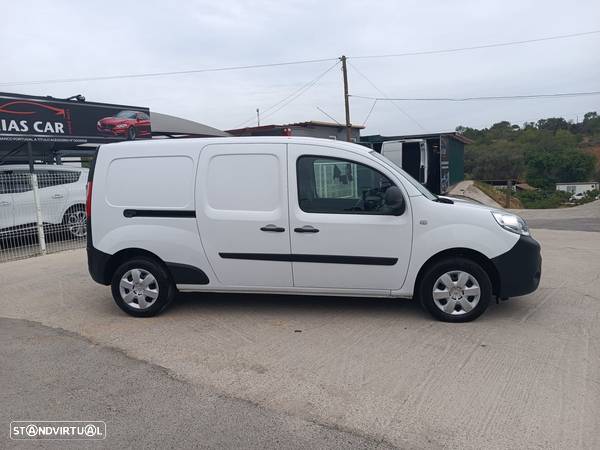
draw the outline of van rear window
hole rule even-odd
[[[158,156],[156,157],[120,158],[111,161],[108,169],[106,184],[106,201],[113,206],[133,208],[193,208],[193,160],[186,156]]]

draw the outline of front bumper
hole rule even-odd
[[[542,260],[540,250],[540,245],[536,240],[529,236],[521,236],[516,244],[507,252],[491,260],[496,268],[499,278],[499,287],[497,295],[503,298],[525,295],[534,291],[538,288],[541,276],[541,268]]]

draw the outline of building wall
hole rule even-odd
[[[448,151],[449,165],[449,178],[450,186],[464,180],[464,144],[454,139],[449,139],[448,142],[449,147]]]
[[[583,193],[591,190],[600,189],[600,183],[595,182],[585,183],[561,184],[556,184],[556,190],[568,192],[574,195],[575,194]]]

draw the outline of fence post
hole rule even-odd
[[[31,141],[27,143],[28,148],[30,179],[34,199],[34,203],[36,211],[36,216],[38,240],[41,254],[44,255],[46,254],[46,246],[42,215],[40,201],[37,176],[34,171],[33,160],[32,148]]]

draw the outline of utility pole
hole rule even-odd
[[[508,180],[507,182],[506,193],[506,207],[507,209],[511,208],[511,204],[512,186],[512,180]]]
[[[352,133],[350,118],[349,99],[348,86],[348,82],[346,60],[346,56],[342,55],[340,59],[342,63],[342,67],[344,87],[345,114],[346,124],[346,133],[347,141],[351,143]]]
[[[256,109],[257,117],[257,126],[260,126],[260,113],[259,108]]]

